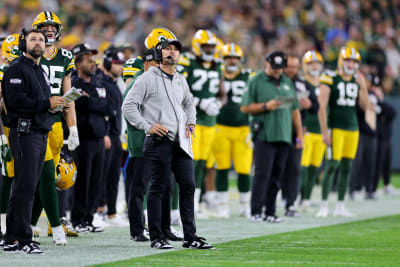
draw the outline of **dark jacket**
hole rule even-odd
[[[103,72],[99,70],[94,77],[97,81],[101,81],[101,82],[106,89],[107,93],[107,99],[111,108],[112,112],[109,119],[109,130],[108,135],[113,136],[119,136],[121,133],[121,120],[122,118],[121,113],[122,99],[122,95],[116,82],[110,77]]]
[[[390,139],[392,137],[392,133],[393,123],[396,116],[396,111],[392,105],[387,102],[383,101],[384,102],[379,102],[378,105],[380,106],[381,110],[380,114],[377,117],[377,132],[378,138],[386,139]]]
[[[85,92],[90,96],[83,96],[75,101],[75,105],[77,120],[77,125],[80,138],[87,139],[93,139],[102,138],[107,135],[108,129],[107,120],[111,113],[110,107],[106,97],[106,89],[99,83],[94,81],[94,78],[89,84],[76,75],[72,79],[72,86]]]
[[[10,66],[5,73],[2,83],[2,88],[4,100],[7,111],[7,125],[11,128],[17,128],[19,118],[30,119],[31,124],[30,129],[43,132],[47,132],[51,130],[51,126],[55,121],[55,116],[47,111],[50,107],[49,99],[51,95],[50,85],[46,74],[40,64],[36,64],[33,60],[24,56],[19,56]]]

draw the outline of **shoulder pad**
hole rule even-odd
[[[70,61],[71,60],[73,59],[73,55],[72,52],[66,49],[62,48],[60,48],[60,52],[63,57],[67,57]]]
[[[190,59],[184,56],[181,56],[179,60],[178,65],[187,66],[185,67],[190,66]]]
[[[325,84],[332,85],[333,83],[333,78],[337,76],[336,72],[335,71],[327,70],[320,76],[320,82]]]

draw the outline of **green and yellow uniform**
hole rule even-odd
[[[59,96],[63,95],[62,87],[64,78],[72,72],[74,68],[74,63],[73,56],[71,52],[65,49],[61,48],[62,49],[55,48],[53,53],[50,57],[46,58],[45,56],[42,57],[40,62],[43,68],[47,74],[50,82],[51,92],[51,96]],[[61,120],[62,116],[62,112],[56,112],[56,121],[53,125],[51,130],[48,135],[48,140],[45,158],[45,162],[46,161],[53,159],[56,167],[59,163],[61,150],[63,146],[63,132]]]
[[[328,105],[328,127],[331,131],[332,145],[327,152],[327,158],[339,161],[344,158],[354,159],[356,155],[359,135],[358,128],[358,122],[356,112],[356,107],[360,88],[359,87],[354,76],[348,81],[346,81],[336,72],[329,71],[324,73],[321,77],[320,82],[330,88],[330,95]]]
[[[136,128],[129,123],[127,121],[128,145],[129,157],[133,158],[134,157],[144,157],[144,151],[143,153],[144,144],[145,132]],[[141,70],[140,70],[136,72],[136,73],[132,78],[129,85],[128,85],[126,90],[124,93],[123,98],[125,99],[126,96],[131,89],[133,85],[137,78],[138,77],[145,71]]]
[[[327,106],[328,114],[328,126],[331,136],[331,145],[327,150],[327,160],[322,181],[322,200],[327,201],[333,180],[333,176],[338,168],[339,170],[337,186],[338,190],[338,200],[343,201],[347,190],[349,177],[353,159],[355,158],[357,150],[359,137],[358,124],[356,113],[356,108],[360,87],[353,75],[349,81],[344,80],[338,72],[328,71],[321,75],[320,83],[330,87],[330,92],[329,101]]]
[[[124,64],[123,68],[123,72],[122,76],[124,81],[126,82],[127,79],[132,78],[136,76],[137,78],[136,74],[144,69],[144,65],[141,57],[139,56],[137,57],[128,59]]]
[[[233,160],[234,167],[237,173],[244,174],[250,173],[252,158],[252,153],[250,133],[249,120],[248,114],[242,113],[240,110],[240,106],[243,94],[247,91],[247,82],[251,74],[251,70],[241,70],[234,78],[228,79],[225,75],[224,86],[227,97],[227,102],[222,108],[219,115],[217,117],[216,136],[214,141],[213,150],[215,156],[217,168],[219,170],[229,169],[231,166],[231,160]]]
[[[326,147],[322,139],[322,137],[319,123],[318,114],[314,113],[306,112],[304,117],[303,126],[307,129],[304,138],[304,145],[301,162],[301,166],[306,167],[311,165],[315,167],[320,167],[322,162]],[[316,95],[319,96],[319,85],[314,85],[306,80],[306,85],[313,90]]]
[[[216,98],[219,91],[220,78],[222,77],[221,64],[216,62],[206,63],[198,60],[197,58],[190,54],[186,54],[181,57],[179,70],[187,80],[191,91],[195,100],[197,116],[196,127],[196,138],[193,138],[193,148],[194,160],[207,160],[210,154],[215,135],[216,116],[210,116],[203,110],[199,108],[199,104],[203,99]]]

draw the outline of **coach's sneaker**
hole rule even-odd
[[[13,241],[15,242],[5,242],[3,250],[6,253],[15,253],[20,251],[20,243],[17,241]]]
[[[326,201],[322,201],[321,204],[320,209],[316,215],[316,217],[320,217],[325,218],[327,217],[329,212],[328,207],[328,202]]]
[[[166,240],[160,239],[156,239],[151,242],[151,246],[152,248],[161,249],[172,249],[173,247],[173,246],[169,244]]]
[[[240,217],[250,218],[250,192],[245,192],[247,193],[239,193],[240,211],[239,216],[240,214]]]
[[[265,221],[271,223],[282,223],[284,220],[282,218],[278,217],[275,215],[268,215],[267,217],[266,215]]]
[[[338,201],[340,202],[337,202],[333,215],[335,216],[346,217],[354,217],[354,214],[351,213],[345,208],[344,203],[343,201]]]
[[[99,226],[95,226],[91,223],[86,223],[87,228],[89,232],[93,233],[97,233],[104,232],[104,229],[103,228]]]
[[[181,226],[182,225],[181,220],[180,213],[178,209],[173,209],[175,210],[171,210],[171,225]]]
[[[40,231],[41,231],[39,227],[31,225],[33,237],[32,236],[32,240],[38,242],[40,238]]]
[[[32,241],[32,242],[20,245],[20,249],[19,251],[24,253],[27,254],[43,254],[43,252],[39,247],[39,243],[34,241]]]
[[[54,227],[52,228],[53,238],[53,243],[58,246],[62,246],[67,244],[66,236],[64,230],[62,226],[60,225],[61,226]]]
[[[400,195],[400,190],[397,189],[390,184],[389,184],[385,186],[384,187],[384,193],[387,195]]]
[[[264,217],[260,214],[254,214],[256,215],[252,215],[250,219],[251,221],[251,222],[255,223],[259,223],[264,221]]]
[[[197,249],[215,249],[215,247],[207,243],[205,238],[196,236],[194,240],[190,241],[183,241],[182,247],[186,248]]]
[[[87,225],[83,223],[78,223],[80,224],[75,225],[74,230],[78,233],[84,233],[89,231],[89,229]]]

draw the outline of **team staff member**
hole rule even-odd
[[[152,67],[138,79],[124,101],[123,106],[123,113],[129,123],[151,135],[145,139],[144,149],[145,157],[151,161],[151,184],[148,196],[148,215],[151,244],[152,248],[165,249],[173,248],[170,244],[164,240],[161,227],[161,208],[163,195],[169,193],[170,172],[172,171],[180,187],[180,208],[184,234],[183,248],[212,249],[211,245],[207,244],[204,239],[196,236],[196,229],[194,217],[194,192],[195,188],[193,166],[193,155],[190,136],[190,131],[194,132],[194,127],[196,120],[196,114],[194,102],[187,83],[183,76],[176,72],[176,65],[179,59],[182,46],[178,40],[165,40],[156,45],[156,58],[161,63],[158,68]]]
[[[242,104],[241,111],[253,114],[253,125],[257,125],[258,132],[253,132],[253,138],[255,138],[254,149],[255,172],[252,187],[251,208],[252,222],[259,222],[264,220],[274,223],[278,223],[284,221],[275,215],[276,197],[280,187],[280,181],[286,162],[289,150],[289,145],[292,141],[292,125],[295,126],[297,136],[296,141],[296,147],[301,148],[303,143],[301,117],[294,87],[292,81],[283,73],[283,69],[286,65],[286,57],[283,52],[277,51],[270,54],[266,57],[266,65],[265,69],[256,74],[249,82],[248,87],[248,92],[242,100]],[[266,207],[265,214],[265,218],[262,212],[262,206]],[[276,98],[280,98],[286,101],[285,103]]]
[[[21,251],[28,254],[38,254],[42,253],[37,243],[32,241],[32,231],[30,223],[32,214],[33,199],[42,169],[46,150],[47,136],[55,119],[53,115],[49,114],[48,109],[55,108],[66,104],[64,98],[57,96],[50,97],[51,93],[48,79],[40,64],[40,59],[44,52],[46,37],[43,32],[36,30],[31,30],[22,34],[19,46],[24,54],[15,61],[8,69],[2,82],[3,93],[10,129],[10,145],[15,164],[15,177],[14,185],[9,203],[7,218],[7,231],[5,241],[4,251],[9,252]]]
[[[90,231],[91,232],[100,232],[104,230],[92,224],[94,214],[99,202],[102,186],[100,178],[103,172],[104,165],[105,151],[104,136],[106,136],[108,128],[107,119],[111,113],[110,105],[106,97],[106,90],[101,84],[97,84],[95,79],[92,79],[96,71],[95,61],[93,57],[93,51],[83,46],[81,52],[77,55],[75,59],[77,74],[72,80],[72,86],[82,89],[83,96],[76,100],[75,103],[77,114],[78,129],[80,133],[80,145],[77,150],[77,175],[76,179],[73,206],[71,214],[71,220],[73,225],[78,232]]]
[[[289,146],[289,151],[285,169],[282,179],[282,194],[285,201],[285,216],[292,217],[299,216],[299,213],[293,208],[300,188],[300,164],[302,152],[302,149],[296,147],[296,134],[293,133],[292,143]],[[288,58],[287,65],[284,72],[292,81],[296,90],[299,103],[302,114],[306,109],[310,113],[317,114],[319,105],[317,98],[312,89],[307,86],[306,82],[298,77],[299,65],[300,63],[298,58],[294,56],[289,56]]]
[[[109,129],[106,138],[110,145],[110,147],[106,147],[104,167],[102,181],[103,184],[102,189],[103,196],[102,203],[107,205],[107,213],[106,222],[115,225],[123,226],[127,223],[117,216],[116,205],[118,190],[118,184],[121,170],[120,165],[122,158],[122,150],[120,138],[121,130],[121,118],[122,95],[117,84],[117,80],[122,74],[124,60],[123,53],[113,45],[104,51],[103,66],[103,72],[98,72],[95,78],[100,80],[107,92],[107,98],[109,101],[112,114],[109,119]]]

